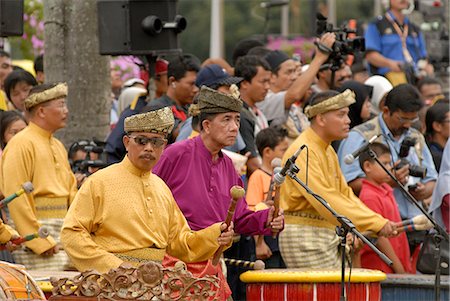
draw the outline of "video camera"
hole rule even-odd
[[[348,37],[349,34],[356,34],[355,30],[347,28],[344,26],[340,28],[333,28],[333,24],[327,23],[327,18],[321,14],[317,12],[316,23],[316,33],[319,37],[323,34],[327,32],[333,32],[336,36],[336,40],[332,47],[332,51],[326,64],[331,64],[330,70],[334,71],[338,70],[345,61],[347,55],[365,51],[365,39],[360,36],[356,36],[353,38]]]
[[[73,173],[81,173],[87,175],[91,175],[90,168],[95,168],[99,169],[107,166],[106,160],[103,160],[102,155],[104,151],[104,142],[93,139],[92,141],[86,140],[81,140],[74,142],[71,146],[69,150],[69,159]],[[83,159],[78,159],[78,151],[82,151]],[[95,159],[91,158],[91,153],[97,154]]]
[[[409,149],[415,145],[416,144],[416,140],[415,139],[410,137],[406,137],[402,142],[400,148],[399,154],[400,162],[396,167],[396,169],[400,169],[401,168],[407,164],[409,164],[409,175],[415,177],[425,178],[427,171],[427,169],[423,167],[416,165],[410,164],[410,162],[405,158],[407,157],[409,153]]]

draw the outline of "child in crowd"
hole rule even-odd
[[[369,208],[386,218],[394,222],[401,222],[401,219],[398,207],[394,197],[393,190],[387,183],[389,180],[389,176],[375,160],[370,155],[368,151],[360,155],[359,160],[360,166],[367,176],[363,181],[361,191],[359,197]],[[405,233],[402,233],[397,236],[391,238],[379,237],[376,246],[394,262],[391,267],[384,263],[368,246],[364,246],[360,251],[361,267],[380,270],[386,273],[413,273],[407,237]],[[391,169],[391,157],[389,148],[385,145],[380,143],[372,143],[370,148],[376,155],[381,163],[387,168]]]
[[[273,159],[277,158],[281,159],[288,146],[287,132],[284,128],[278,127],[270,127],[260,131],[256,137],[256,143],[258,151],[262,159],[262,163],[261,167],[251,174],[248,184],[246,198],[249,208],[253,210],[260,210],[268,207],[265,203],[266,199],[272,200],[272,196],[267,197],[273,173],[273,168],[271,163]],[[265,260],[266,268],[286,268],[279,250],[278,239],[271,236],[255,236],[256,254],[257,259]]]

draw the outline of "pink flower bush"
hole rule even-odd
[[[140,69],[139,65],[143,64],[139,58],[132,56],[118,56],[114,57],[111,57],[110,66],[111,64],[111,70],[120,71],[122,81],[124,82],[129,79],[134,78],[140,78]]]
[[[314,45],[314,38],[307,38],[299,36],[292,38],[287,38],[279,36],[276,37],[270,36],[268,38],[267,48],[274,50],[280,50],[284,51],[291,56],[296,55],[300,55],[303,64],[307,64],[311,61],[315,46]]]

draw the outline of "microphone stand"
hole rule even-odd
[[[336,227],[336,231],[337,235],[341,237],[341,241],[340,246],[342,262],[341,265],[341,273],[340,296],[341,301],[346,301],[345,286],[345,254],[346,236],[349,232],[353,233],[372,249],[384,262],[390,266],[394,263],[384,254],[380,251],[364,236],[359,232],[351,221],[346,217],[337,213],[328,203],[327,201],[317,194],[312,191],[308,186],[299,179],[296,175],[299,171],[299,169],[294,162],[292,163],[287,171],[287,175],[299,184],[305,189],[307,193],[311,195],[325,207],[338,221],[341,225]]]
[[[419,203],[396,177],[380,162],[376,154],[369,148],[368,152],[369,152],[370,157],[376,161],[397,185],[410,202],[414,204],[427,218],[433,225],[434,229],[438,232],[434,235],[433,240],[435,244],[435,257],[437,257],[436,267],[435,274],[435,300],[438,301],[440,300],[440,277],[441,271],[440,267],[441,263],[441,250],[440,245],[441,241],[445,239],[448,243],[449,239],[449,236],[443,229]]]

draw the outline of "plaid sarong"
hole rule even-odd
[[[61,271],[66,270],[73,268],[67,255],[65,251],[61,250],[56,254],[52,256],[45,257],[41,255],[36,254],[28,248],[22,248],[24,249],[17,250],[12,253],[15,262],[23,265],[29,270]],[[60,234],[63,223],[64,220],[59,218],[51,218],[49,219],[38,220],[42,227],[43,226],[47,227],[51,236],[52,236],[59,245],[60,242]],[[15,226],[12,224],[13,228]]]
[[[280,251],[287,268],[340,268],[341,262],[339,247],[340,240],[334,229],[320,227],[308,225],[296,224],[286,224],[284,230],[280,232],[279,241]]]

